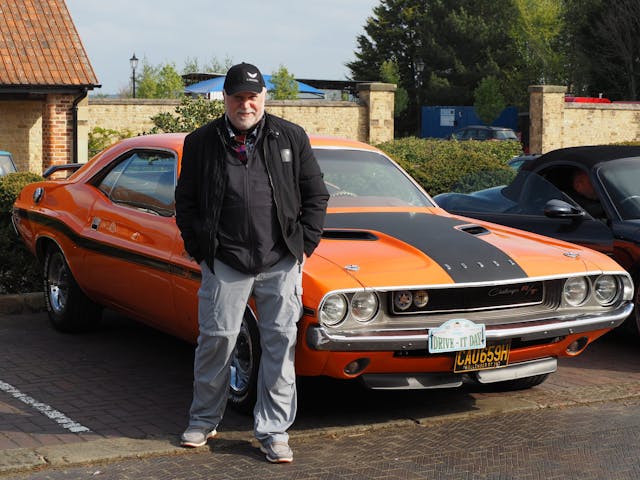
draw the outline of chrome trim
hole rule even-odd
[[[630,315],[633,309],[633,303],[629,302],[611,311],[601,314],[587,314],[566,319],[559,317],[548,318],[517,325],[502,328],[494,326],[487,326],[486,337],[487,341],[514,339],[531,340],[551,338],[602,329],[608,329],[617,327]],[[426,348],[428,341],[428,328],[417,331],[398,330],[361,335],[335,334],[320,325],[311,325],[307,332],[307,342],[310,348],[317,350],[334,351],[385,351],[420,350]]]
[[[487,370],[475,371],[475,377],[477,381],[484,384],[507,381],[517,379],[524,378],[553,373],[557,370],[557,359],[552,357],[540,359],[530,361],[512,364],[499,368]]]

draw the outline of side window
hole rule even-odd
[[[176,157],[168,152],[140,151],[135,151],[120,159],[119,163],[101,180],[97,186],[112,202],[128,206],[164,216],[170,216],[174,214],[175,206],[174,195],[176,172]]]

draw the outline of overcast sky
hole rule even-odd
[[[357,36],[363,33],[366,20],[381,0],[246,0],[242,1],[190,0],[65,0],[102,88],[93,93],[114,94],[128,86],[131,73],[129,59],[133,54],[153,65],[173,63],[181,74],[187,58],[197,58],[200,65],[207,65],[213,57],[223,63],[228,56],[235,64],[244,61],[255,64],[266,74],[271,74],[283,65],[297,78],[340,80],[348,79],[349,71],[344,64],[353,60]]]

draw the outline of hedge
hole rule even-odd
[[[465,193],[500,184],[508,183],[515,175],[514,170],[507,165],[508,160],[522,153],[521,145],[515,141],[454,141],[434,139],[421,139],[414,137],[409,137],[376,145],[403,167],[411,175],[432,195],[452,191]]]
[[[41,176],[28,172],[17,172],[0,177],[0,294],[33,292],[42,290],[42,268],[38,261],[26,248],[23,242],[16,234],[11,223],[11,215],[13,204],[22,188],[29,183],[42,180]]]

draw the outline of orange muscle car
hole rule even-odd
[[[456,387],[466,378],[483,383],[499,383],[509,388],[525,388],[537,385],[556,369],[558,357],[578,355],[593,341],[622,322],[632,310],[633,285],[628,273],[607,256],[579,246],[498,225],[447,214],[401,168],[376,148],[354,141],[314,137],[310,139],[331,196],[323,239],[304,267],[304,314],[300,321],[296,363],[298,375],[324,375],[344,379],[360,379],[367,387],[380,389]],[[136,137],[122,141],[94,157],[66,178],[48,180],[26,186],[15,203],[12,222],[30,250],[42,260],[48,312],[54,327],[67,332],[89,328],[99,320],[101,306],[112,309],[193,343],[197,337],[197,292],[200,275],[199,267],[186,253],[175,222],[173,193],[180,166],[184,134],[162,134]],[[256,327],[257,317],[249,304],[233,362],[230,402],[245,410],[253,402],[260,345]]]

